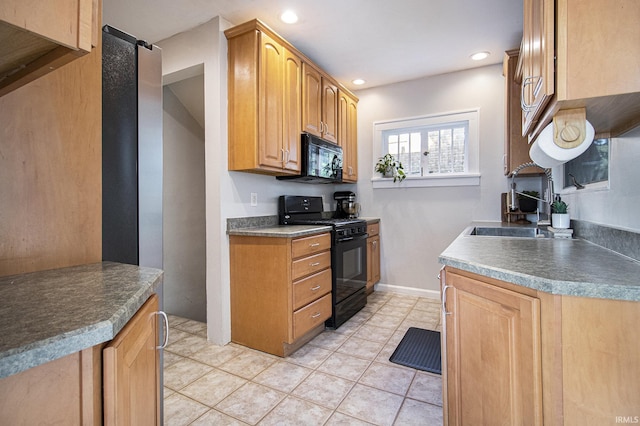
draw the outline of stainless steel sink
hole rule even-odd
[[[471,229],[469,235],[482,236],[516,237],[529,238],[544,238],[546,235],[537,228],[529,227],[489,227],[479,226]]]

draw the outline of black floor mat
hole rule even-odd
[[[440,332],[410,327],[389,360],[394,363],[441,375],[441,341]]]

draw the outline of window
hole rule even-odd
[[[401,185],[406,186],[454,186],[479,184],[478,143],[478,110],[466,111],[379,122],[374,123],[374,134],[378,151],[374,151],[374,162],[383,155],[390,153],[403,164],[407,178]],[[399,185],[389,185],[387,181],[378,176],[373,176],[374,188],[396,187]]]
[[[572,187],[576,187],[574,182],[579,185],[586,185],[608,181],[609,167],[609,139],[595,139],[587,150],[578,157],[564,164],[564,188]]]

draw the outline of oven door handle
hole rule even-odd
[[[342,237],[338,239],[337,238],[337,242],[341,243],[350,241],[355,240],[359,240],[368,238],[368,234],[365,233],[354,237]]]

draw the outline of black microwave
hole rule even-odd
[[[293,176],[278,176],[277,180],[284,180],[307,183],[342,183],[342,169],[343,153],[341,147],[318,137],[307,133],[302,133],[301,140],[301,174]]]

